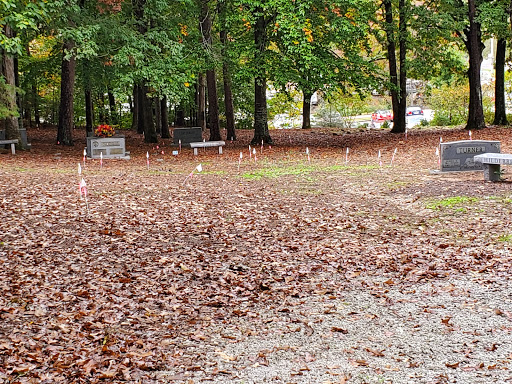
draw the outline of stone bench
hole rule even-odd
[[[13,139],[11,140],[0,140],[0,145],[6,145],[10,144],[11,146],[11,151],[14,156],[15,152],[15,144],[18,144],[18,140],[17,139]]]
[[[192,142],[189,144],[192,149],[193,147],[194,153],[194,155],[198,155],[198,148],[214,147],[218,147],[219,149],[219,154],[222,154],[222,148],[225,144],[225,142],[223,141],[206,141],[202,142]]]
[[[480,155],[474,156],[474,161],[478,163],[482,163],[484,168],[484,179],[487,181],[500,181],[501,177],[500,165],[512,165],[512,154],[494,153],[485,153]]]

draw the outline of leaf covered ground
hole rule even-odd
[[[413,131],[406,137],[379,131],[348,133],[321,130],[271,131],[276,146],[256,149],[256,162],[248,147],[252,132],[239,132],[239,141],[227,143],[222,156],[210,147],[194,158],[190,148],[173,157],[170,141],[145,145],[135,133],[126,133],[131,160],[81,160],[85,140],[79,131],[73,148],[54,145],[55,130],[29,130],[32,150],[11,155],[8,150],[0,155],[0,382],[11,383],[266,383],[504,383],[512,380],[512,285],[509,280],[512,264],[512,182],[484,183],[482,173],[434,174],[430,171],[437,168],[436,147],[440,141],[467,139],[467,131]],[[501,140],[503,152],[512,153],[512,129],[490,128],[473,134],[474,139]],[[87,205],[79,193],[78,163],[88,190]],[[201,163],[203,171],[185,179]]]

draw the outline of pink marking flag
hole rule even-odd
[[[264,142],[262,139],[261,144],[261,155],[263,152]]]
[[[100,153],[100,168],[104,167],[103,166],[103,155],[101,151]]]
[[[79,193],[81,199],[82,197],[81,180],[80,181],[82,172],[80,163],[78,163],[78,170],[79,186]]]
[[[149,169],[149,163],[150,165],[149,156],[149,152],[147,152],[146,154],[146,158],[147,162],[146,160],[147,166],[148,171]]]
[[[86,148],[84,148],[83,153],[83,163],[85,169],[86,160],[86,156],[87,152]]]
[[[87,189],[86,184],[84,179],[82,178],[80,183],[81,195],[81,197],[83,193],[83,195],[85,200],[87,212],[89,215],[89,210],[87,196]]]
[[[312,162],[311,161],[310,158],[310,154],[309,149],[310,148],[306,147],[306,154],[308,159],[308,163]]]

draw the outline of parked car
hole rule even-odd
[[[373,113],[371,118],[373,122],[382,122],[388,120],[390,121],[393,120],[393,115],[391,111],[381,110],[380,110]]]
[[[413,106],[407,108],[406,113],[407,116],[418,115],[423,115],[424,113],[421,107]]]

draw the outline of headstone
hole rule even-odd
[[[116,159],[114,158],[128,159],[130,158],[125,149],[125,140],[124,136],[115,136],[111,137],[87,137],[87,156],[94,159],[98,159],[102,157],[104,159]]]
[[[184,145],[189,144],[192,142],[199,142],[203,141],[201,127],[190,127],[186,128],[174,128],[173,133],[173,144],[178,145],[180,141]]]
[[[440,172],[474,171],[483,170],[482,164],[474,162],[474,156],[485,153],[500,153],[501,149],[499,141],[467,140],[460,140],[462,141],[446,142],[440,143],[440,154],[441,158],[440,167]]]

